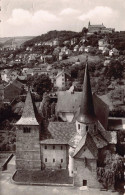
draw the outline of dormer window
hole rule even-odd
[[[30,133],[30,130],[32,130],[28,127],[24,127],[23,130],[24,133]]]

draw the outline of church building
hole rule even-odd
[[[88,68],[88,64],[86,64],[84,79],[83,88],[81,99],[80,109],[75,122],[49,122],[48,128],[45,132],[41,127],[41,120],[39,116],[38,112],[33,101],[31,92],[29,91],[27,95],[22,116],[16,124],[17,129],[16,152],[16,170],[32,170],[55,169],[64,169],[68,172],[70,177],[73,177],[73,182],[74,186],[84,186],[96,188],[100,188],[101,185],[98,180],[97,174],[97,170],[99,163],[100,153],[102,153],[106,150],[115,150],[115,148],[117,141],[115,132],[111,132],[106,130],[99,121],[95,113],[94,108]]]

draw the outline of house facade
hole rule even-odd
[[[71,76],[67,71],[63,69],[63,70],[59,72],[55,78],[55,82],[54,86],[58,88],[59,89],[61,89],[65,87],[66,86],[66,82],[70,80],[71,80]]]

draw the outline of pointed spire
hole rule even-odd
[[[88,57],[87,55],[86,61],[86,65],[84,77],[83,89],[81,103],[80,112],[77,118],[77,121],[83,123],[93,123],[96,119],[96,118],[94,110],[93,100],[91,88],[89,73],[88,68]]]
[[[38,121],[37,120],[37,110],[32,98],[32,96],[30,90],[28,90],[28,91],[25,102],[22,115],[20,119],[16,124],[17,125],[39,125]]]

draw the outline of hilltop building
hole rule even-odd
[[[91,25],[89,20],[88,27],[88,32],[91,33],[97,32],[106,33],[111,33],[115,31],[115,29],[113,28],[107,28],[102,24],[104,23],[96,25]]]
[[[68,172],[70,177],[73,177],[73,182],[74,186],[84,186],[96,188],[99,188],[103,185],[98,181],[97,170],[99,167],[100,155],[102,155],[106,150],[111,151],[109,150],[115,151],[115,146],[117,142],[116,136],[115,132],[110,132],[105,129],[99,121],[95,113],[89,75],[88,69],[88,65],[86,65],[83,88],[83,91],[81,97],[79,112],[76,117],[76,121],[71,123],[67,122],[50,122],[46,131],[46,133],[41,127],[41,121],[38,113],[32,98],[32,93],[28,92],[22,116],[16,124],[17,129],[16,152],[16,166],[17,170],[30,170],[53,169],[64,169]]]

